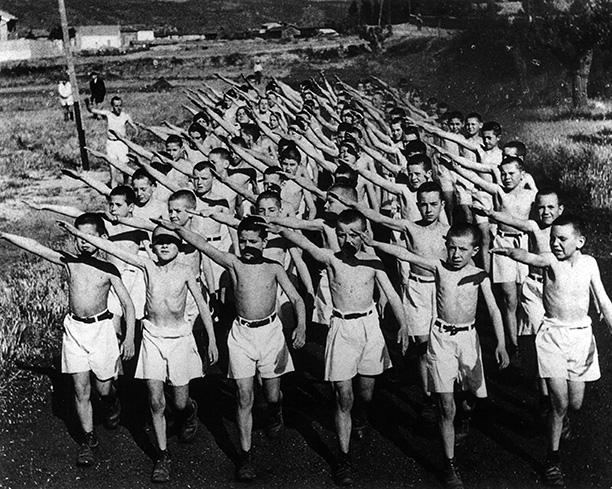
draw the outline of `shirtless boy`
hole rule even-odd
[[[366,229],[366,219],[359,211],[348,209],[339,214],[336,226],[336,233],[340,251],[319,248],[301,234],[286,230],[280,231],[282,235],[312,255],[314,259],[325,265],[329,279],[333,309],[325,352],[325,380],[332,382],[336,398],[335,421],[340,451],[338,462],[333,475],[337,485],[353,485],[353,471],[349,450],[352,423],[351,412],[353,405],[353,379],[357,376],[359,401],[364,408],[372,399],[375,381],[375,377],[392,366],[379,323],[374,300],[374,288],[376,283],[386,296],[400,326],[397,338],[405,352],[409,339],[404,310],[400,299],[384,270],[380,259],[375,255],[362,251],[362,234]]]
[[[475,398],[483,398],[487,395],[478,336],[474,327],[475,323],[479,291],[483,296],[490,314],[497,343],[495,354],[501,368],[505,368],[508,364],[501,316],[493,295],[489,278],[485,271],[473,265],[473,258],[478,253],[480,237],[478,228],[472,224],[463,223],[453,225],[448,232],[446,241],[447,255],[445,260],[428,259],[397,246],[374,241],[364,234],[362,236],[368,244],[429,271],[435,275],[437,318],[430,332],[427,356],[428,388],[436,395],[439,411],[439,422],[445,458],[444,467],[444,481],[446,485],[457,489],[463,487],[454,459],[456,439],[454,421],[457,410],[454,397],[455,383],[459,385],[466,395],[461,404],[463,412],[462,435],[466,434],[470,414],[475,406]]]
[[[65,267],[68,274],[69,290],[69,312],[64,320],[64,330],[62,342],[62,373],[70,374],[75,388],[75,403],[77,414],[83,433],[83,437],[76,460],[78,466],[89,467],[95,463],[93,451],[99,444],[94,429],[91,399],[92,375],[95,390],[101,395],[102,403],[107,409],[105,421],[118,422],[118,398],[112,383],[119,373],[120,357],[128,361],[134,354],[134,309],[128,293],[120,278],[119,272],[115,266],[97,257],[97,249],[80,237],[75,240],[76,255],[50,249],[32,239],[1,232],[0,237],[25,250],[33,253],[55,264]],[[120,347],[117,341],[111,313],[107,310],[107,300],[111,286],[115,289],[124,311],[127,332]],[[98,215],[85,213],[76,218],[75,225],[83,235],[94,236],[101,238],[107,235],[102,218]]]
[[[581,252],[586,240],[583,231],[583,225],[579,219],[568,215],[560,215],[552,225],[550,240],[550,251],[533,254],[521,249],[505,248],[493,249],[493,253],[502,255],[542,269],[544,277],[543,297],[545,316],[535,338],[540,376],[546,380],[552,405],[548,421],[548,451],[543,481],[549,486],[565,486],[560,464],[559,447],[564,417],[569,409],[575,411],[581,408],[584,398],[585,382],[594,381],[600,378],[597,350],[591,326],[591,320],[588,315],[591,291],[598,303],[607,323],[612,331],[612,303],[603,287],[598,266],[594,258]]]
[[[282,425],[280,381],[283,374],[293,371],[293,363],[282,332],[282,325],[276,313],[277,287],[280,286],[293,305],[297,320],[297,326],[292,335],[294,348],[301,348],[305,342],[305,316],[304,303],[281,265],[262,256],[267,240],[267,232],[262,218],[250,216],[242,220],[238,230],[239,246],[241,257],[219,250],[208,243],[202,236],[167,221],[159,222],[163,226],[175,231],[188,242],[228,271],[233,285],[237,316],[232,326],[228,340],[229,360],[229,377],[236,381],[238,401],[237,420],[241,449],[241,457],[236,473],[237,480],[246,482],[255,479],[255,471],[251,461],[252,412],[254,397],[254,380],[257,372],[262,377],[265,397],[268,402],[268,427],[277,433]]]
[[[151,478],[152,482],[160,483],[170,481],[170,457],[167,447],[164,384],[168,384],[171,388],[174,408],[182,420],[179,441],[189,443],[194,440],[198,426],[196,402],[189,397],[189,382],[204,375],[203,366],[192,331],[192,325],[185,320],[185,308],[188,291],[193,296],[203,321],[209,340],[208,353],[211,364],[215,362],[218,356],[211,317],[192,269],[176,261],[182,241],[176,234],[160,227],[153,230],[153,251],[156,261],[129,252],[109,241],[85,233],[65,223],[59,223],[71,234],[97,248],[101,249],[142,270],[145,274],[147,298],[146,305],[147,314],[143,322],[143,337],[135,377],[146,380],[154,431],[159,450],[159,454]]]

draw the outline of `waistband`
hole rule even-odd
[[[178,338],[190,335],[193,330],[193,325],[185,321],[180,321],[177,327],[159,327],[146,318],[141,319],[143,330],[152,336],[158,338]]]
[[[336,309],[333,309],[332,316],[338,318],[346,320],[350,320],[357,319],[371,315],[374,311],[373,305],[369,310],[362,312],[348,313],[344,313]]]
[[[434,325],[439,327],[442,331],[447,332],[452,336],[456,335],[460,332],[468,331],[475,328],[475,323],[450,324],[440,319],[436,319]]]
[[[543,324],[551,327],[572,329],[573,330],[590,328],[592,322],[590,317],[588,316],[578,320],[570,322],[565,322],[560,320],[556,318],[550,318],[545,316],[543,319]]]
[[[113,318],[113,313],[106,309],[105,311],[95,316],[85,317],[80,317],[74,314],[75,313],[70,313],[70,317],[74,320],[78,322],[89,324]]]
[[[515,238],[519,238],[521,237],[525,234],[521,232],[509,232],[503,231],[498,228],[497,233],[497,234],[502,237]]]
[[[251,328],[256,328],[260,327],[265,326],[271,323],[275,320],[277,316],[276,312],[274,312],[269,316],[259,320],[247,320],[238,316],[237,315],[236,319],[240,325],[245,326]]]
[[[532,273],[528,273],[528,278],[540,283],[543,283],[543,275],[536,274]]]
[[[409,280],[411,280],[415,281],[419,283],[434,283],[435,281],[435,277],[433,276],[423,276],[410,272],[409,275]]]

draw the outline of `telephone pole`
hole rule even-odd
[[[80,99],[75,69],[70,42],[68,24],[66,10],[64,0],[58,0],[59,11],[63,36],[64,53],[66,58],[66,62],[74,100],[74,112],[79,144],[82,167],[85,170],[89,170],[88,152],[85,148],[86,144],[85,135],[82,124],[80,106]]]

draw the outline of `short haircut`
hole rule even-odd
[[[261,133],[257,125],[255,124],[243,124],[241,127],[242,132],[246,135],[250,135],[253,139],[253,141],[257,141],[260,137]]]
[[[572,226],[576,234],[580,236],[585,236],[585,226],[583,220],[578,217],[574,215],[568,214],[563,214],[556,218],[552,225],[555,226],[565,226],[567,225]]]
[[[146,170],[142,168],[138,168],[134,173],[132,176],[132,182],[136,182],[134,181],[139,180],[147,179],[150,183],[152,185],[156,185],[156,181]]]
[[[412,135],[416,136],[416,140],[420,140],[420,133],[418,127],[411,124],[406,121],[403,121],[403,129],[405,136]]]
[[[238,146],[242,148],[247,148],[248,146],[246,142],[243,137],[239,136],[235,136],[230,139],[231,144]]]
[[[480,246],[481,241],[482,237],[481,233],[477,225],[469,223],[464,222],[458,223],[452,225],[449,230],[447,234],[447,239],[453,237],[470,237],[472,240],[472,246]]]
[[[417,192],[417,197],[425,193],[437,193],[442,200],[442,188],[437,182],[429,181],[430,182],[425,182],[418,187]]]
[[[449,108],[448,104],[445,102],[439,102],[438,105],[438,109],[444,109],[448,110]]]
[[[187,134],[195,133],[193,132],[200,134],[203,140],[206,136],[206,132],[205,128],[201,125],[197,123],[192,123],[189,127],[187,132],[189,133]]]
[[[295,142],[284,138],[281,138],[278,143],[278,154],[282,153],[285,149],[290,147],[298,149],[297,148],[297,146]]]
[[[298,162],[298,164],[301,163],[301,154],[297,147],[286,147],[286,148],[282,150],[279,156],[279,160],[281,161],[289,159],[294,160]]]
[[[306,125],[303,120],[299,119],[293,119],[289,125],[290,129],[292,127],[296,127],[301,131],[305,131],[306,129]]]
[[[334,172],[334,177],[340,177],[349,181],[353,187],[357,187],[358,177],[358,172],[346,164],[341,162],[337,167]]]
[[[77,229],[81,226],[90,225],[94,226],[99,236],[108,235],[105,225],[104,221],[100,213],[88,213],[90,212],[79,215],[75,220],[74,225]]]
[[[407,167],[415,165],[420,165],[425,172],[432,171],[432,166],[431,159],[427,155],[423,154],[417,154],[409,157],[407,163]]]
[[[112,106],[113,102],[118,101],[122,101],[122,98],[119,96],[113,96],[111,99],[111,104]]]
[[[453,111],[448,114],[448,119],[449,121],[453,119],[458,119],[462,121],[463,121],[463,114],[459,111]]]
[[[515,141],[511,141],[504,144],[503,149],[513,149],[516,151],[516,155],[521,158],[524,159],[526,155],[527,151],[527,148],[525,144],[519,141],[513,140]]]
[[[265,220],[258,216],[246,216],[240,223],[238,227],[238,234],[239,234],[245,231],[254,231],[259,233],[259,236],[263,239],[267,239],[267,230],[265,226]]]
[[[500,164],[500,166],[511,164],[517,164],[517,165],[522,171],[523,167],[523,161],[521,158],[515,157],[507,157],[503,158]]]
[[[173,134],[172,134],[165,140],[165,144],[167,145],[172,144],[177,144],[181,147],[183,145],[183,141],[181,137],[177,135]]]
[[[535,199],[536,203],[540,197],[550,195],[555,195],[557,198],[559,205],[563,205],[562,199],[559,193],[555,188],[551,187],[542,187],[544,188],[540,188],[536,195]]]
[[[271,190],[266,190],[258,195],[256,202],[256,207],[259,207],[262,201],[267,199],[274,200],[280,210],[282,207],[282,203],[281,198],[279,192]]]
[[[359,152],[355,144],[349,140],[345,139],[339,144],[339,148],[343,147],[347,148],[348,153],[352,155],[356,158],[359,158]]]
[[[186,189],[182,189],[177,191],[170,195],[168,199],[168,203],[180,200],[182,200],[187,204],[187,208],[195,209],[197,204],[197,200],[194,192]]]
[[[193,123],[197,123],[197,121],[202,120],[204,120],[206,124],[207,124],[211,123],[210,118],[206,112],[200,111],[194,115],[192,119]]]
[[[353,125],[345,122],[342,122],[338,125],[336,133],[345,132],[352,132],[355,128]]]
[[[403,130],[404,123],[404,119],[400,117],[392,117],[389,124],[390,126],[398,124],[402,127]]]
[[[486,132],[490,132],[489,131],[494,133],[496,137],[500,137],[502,133],[502,129],[501,125],[497,122],[493,121],[489,121],[482,125],[481,131],[482,133]]]
[[[220,156],[223,160],[227,161],[229,164],[233,166],[233,160],[231,154],[227,149],[223,148],[215,148],[210,151],[209,156],[216,155]]]
[[[109,195],[109,199],[114,196],[123,196],[127,205],[131,205],[135,203],[136,197],[134,191],[131,186],[123,185],[119,185],[112,189]]]
[[[277,166],[270,166],[264,170],[264,176],[267,175],[278,174],[282,174],[283,170],[281,167]]]
[[[389,114],[392,119],[395,118],[403,119],[406,115],[406,113],[404,109],[399,107],[394,107],[390,112],[390,114]]]
[[[350,184],[350,182],[345,178],[340,178],[333,183],[326,192],[332,192],[336,194],[340,194],[345,197],[352,201],[357,202],[358,198],[356,188]]]
[[[427,146],[423,141],[419,140],[412,140],[405,145],[403,152],[406,157],[410,157],[412,155],[426,155],[427,150]]]
[[[214,165],[207,161],[201,161],[197,163],[196,163],[193,168],[193,172],[206,170],[207,169],[211,171],[211,172],[215,171],[215,169]]]
[[[482,122],[482,117],[479,113],[475,112],[470,112],[466,117],[466,121],[469,119],[477,119],[481,124]]]
[[[365,216],[359,211],[355,209],[347,209],[339,213],[337,222],[344,224],[350,224],[355,222],[359,223],[362,230],[365,231],[367,228],[367,224]]]

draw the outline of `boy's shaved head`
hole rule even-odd
[[[473,224],[463,222],[465,223],[459,223],[452,225],[448,232],[447,238],[456,237],[470,237],[473,247],[480,246],[482,236],[478,226]]]
[[[169,197],[168,202],[181,201],[185,202],[187,207],[191,209],[195,209],[197,204],[197,199],[193,191],[189,190],[180,190],[175,192]]]
[[[341,212],[338,217],[338,223],[346,224],[350,224],[356,222],[360,223],[361,230],[365,231],[367,228],[367,224],[365,216],[359,211],[354,209],[348,209]]]
[[[75,219],[74,225],[77,229],[81,226],[89,225],[94,226],[99,236],[107,235],[107,232],[104,221],[101,214],[97,213],[83,213]]]
[[[574,215],[568,214],[562,214],[553,222],[553,226],[571,226],[578,237],[579,236],[585,237],[585,228],[583,220],[578,217]]]
[[[349,184],[348,180],[344,179],[342,182],[338,181],[333,184],[327,191],[344,197],[350,200],[357,202],[358,198],[356,189]]]

